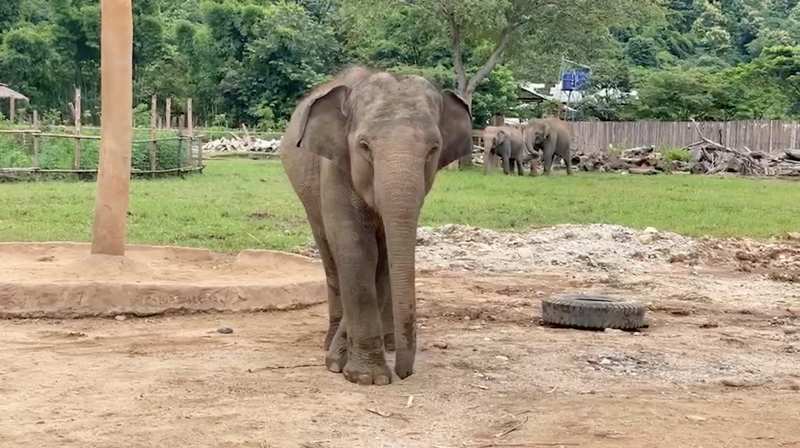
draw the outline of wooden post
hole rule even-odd
[[[155,171],[156,167],[156,158],[157,144],[156,140],[157,118],[157,96],[153,95],[151,99],[151,142],[149,156],[150,163],[150,167],[151,171]]]
[[[82,116],[81,103],[81,92],[80,88],[75,88],[75,100],[73,110],[75,129],[75,135],[78,136],[75,140],[74,161],[73,167],[76,170],[80,169],[81,163],[81,141],[80,137],[81,133]]]
[[[178,168],[184,168],[183,161],[183,150],[184,132],[183,134],[184,128],[184,116],[180,115],[178,119],[178,134],[179,138],[178,143]]]
[[[33,133],[33,159],[34,167],[39,168],[40,166],[39,154],[40,144],[39,137],[38,133]],[[33,130],[39,130],[39,124],[38,111],[33,109]]]
[[[15,108],[15,99],[13,98],[9,98],[9,119],[13,124],[15,121],[15,117],[16,113]]]
[[[129,197],[132,137],[132,78],[133,28],[131,0],[101,0],[101,100],[102,108],[100,153],[91,254],[98,254],[123,256],[125,251],[125,234]]]
[[[193,144],[194,140],[193,131],[193,102],[192,98],[187,98],[187,132],[189,139],[189,157],[191,161],[191,154],[193,150]],[[197,159],[198,165],[196,166],[202,167],[202,161],[203,157],[202,150],[202,145],[198,145],[198,154]]]
[[[169,130],[170,128],[171,130],[171,98],[167,96],[166,100],[165,111],[165,129]]]

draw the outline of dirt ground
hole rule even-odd
[[[258,313],[221,313],[139,318],[0,320],[0,445],[11,447],[304,447],[323,448],[414,447],[779,447],[800,446],[800,287],[793,282],[770,280],[765,273],[744,271],[720,246],[715,263],[666,261],[676,254],[622,263],[630,254],[618,254],[618,265],[596,248],[594,262],[577,252],[535,272],[493,273],[467,260],[460,269],[435,267],[424,247],[418,280],[419,350],[414,376],[385,387],[359,387],[324,369],[322,348],[327,310],[324,304],[295,310]],[[604,293],[647,303],[649,328],[637,333],[583,331],[543,327],[539,322],[541,297],[568,292]],[[709,245],[692,243],[688,258],[699,260]],[[586,270],[566,269],[575,260],[588,264]],[[653,242],[636,234],[631,239],[648,246]]]
[[[325,299],[325,280],[320,261],[294,254],[271,251],[244,251],[235,256],[213,253],[206,249],[137,245],[128,245],[125,258],[96,255],[89,256],[91,245],[84,243],[0,243],[0,318],[18,317],[35,318],[114,317],[120,314],[142,316],[211,311],[233,311],[248,312],[297,308],[322,303]]]

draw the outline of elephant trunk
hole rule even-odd
[[[422,158],[414,155],[399,156],[410,160],[395,160],[380,167],[376,165],[376,179],[383,179],[380,183],[375,185],[376,206],[382,217],[386,239],[394,319],[396,356],[395,371],[402,380],[413,373],[416,349],[416,338],[415,257],[416,235],[419,216],[425,195],[424,162]]]

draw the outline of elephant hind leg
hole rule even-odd
[[[311,226],[314,239],[321,258],[326,276],[327,288],[327,300],[329,311],[329,326],[324,343],[324,350],[329,350],[342,323],[343,315],[343,309],[341,293],[339,282],[338,273],[324,229],[320,219],[309,219]]]
[[[563,156],[565,163],[567,171],[567,175],[571,175],[572,173],[572,161],[571,152],[568,146],[564,152],[563,151],[564,156]]]
[[[389,262],[388,261],[388,252],[386,246],[385,234],[381,233],[378,237],[378,247],[379,251],[378,264],[376,272],[376,284],[378,303],[381,313],[384,347],[387,352],[394,352],[395,346],[393,305],[391,292]]]

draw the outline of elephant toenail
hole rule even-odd
[[[373,382],[370,374],[363,374],[359,375],[357,379],[357,383],[360,385],[371,385]]]
[[[375,378],[374,383],[376,385],[386,385],[390,384],[390,382],[389,378],[384,375],[379,375],[379,376]]]

